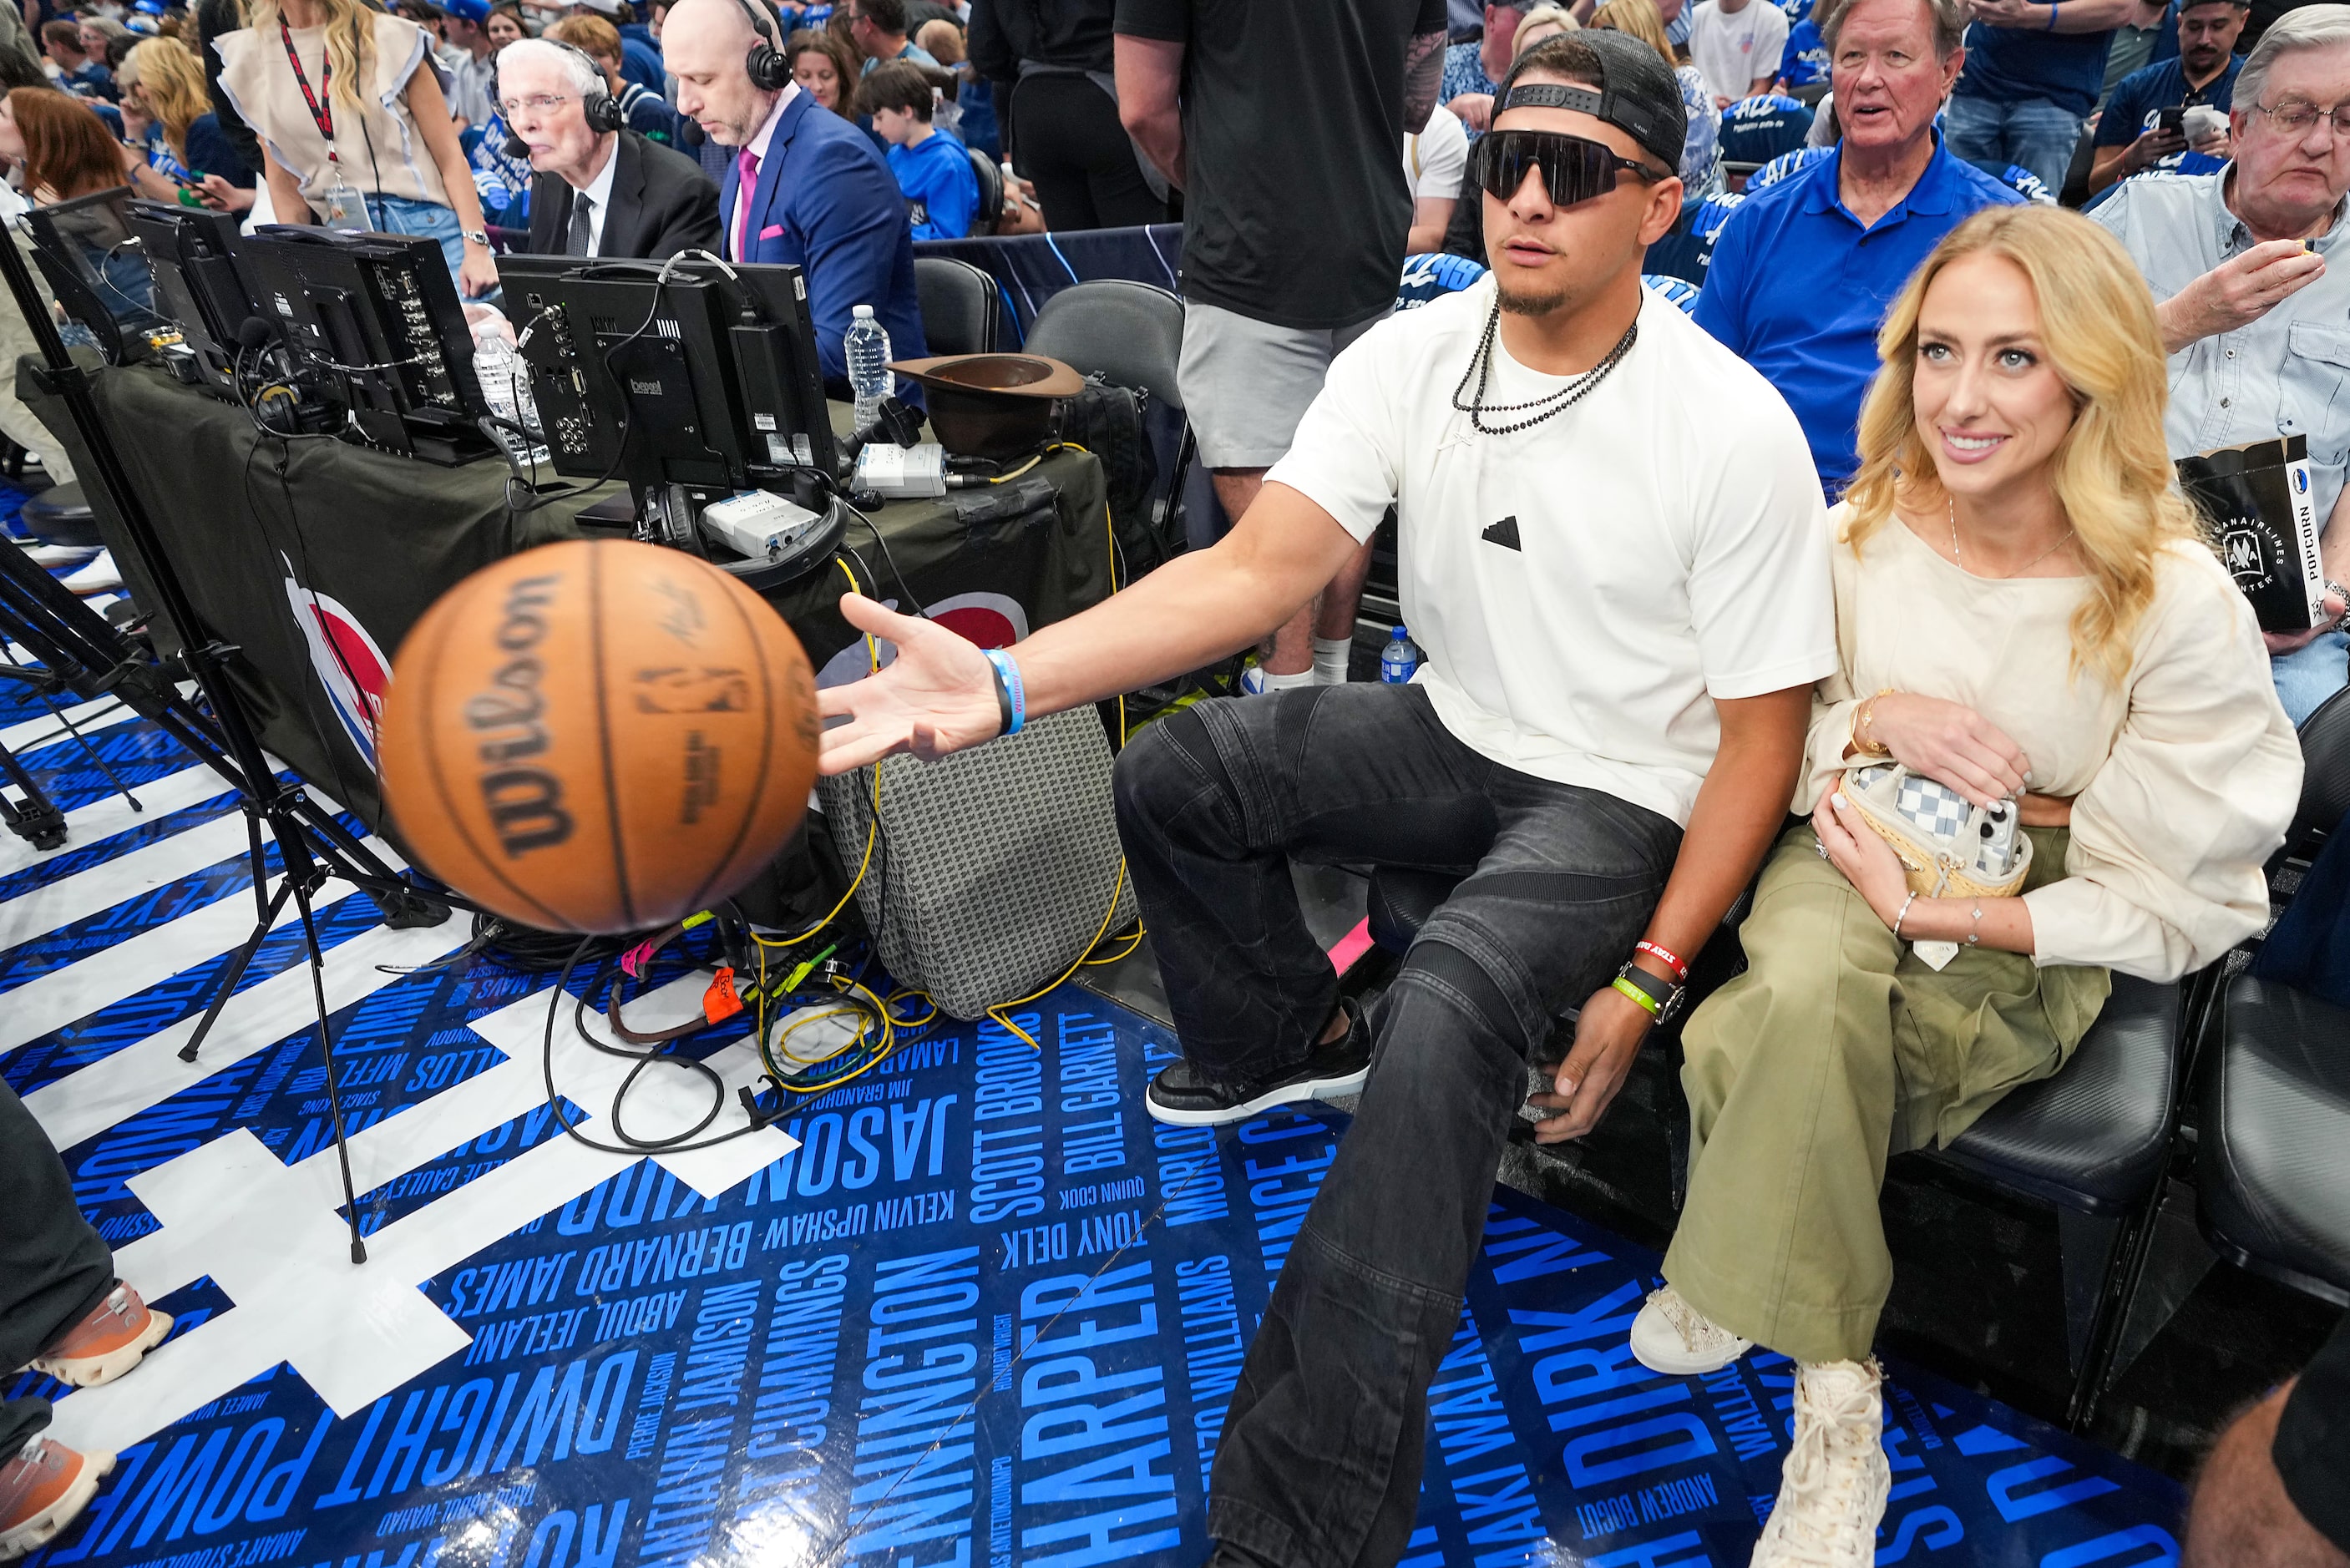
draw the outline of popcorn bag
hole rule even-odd
[[[2203,517],[2215,549],[2255,609],[2259,624],[2265,632],[2304,631],[2324,620],[2323,576],[2304,436],[2293,436],[2218,450],[2176,461],[2181,488]]]

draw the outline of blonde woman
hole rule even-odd
[[[2168,378],[2149,293],[2118,242],[2072,212],[2019,205],[1980,212],[1942,240],[1892,306],[1878,339],[1882,365],[1860,414],[1858,477],[1830,517],[1840,669],[1819,691],[1799,806],[1814,814],[1779,842],[1741,934],[1751,968],[1697,1011],[1685,1033],[1693,1144],[1687,1203],[1657,1292],[1634,1323],[1632,1351],[1648,1366],[1683,1374],[1721,1367],[1758,1343],[1798,1363],[1794,1445],[1755,1563],[1869,1562],[1888,1486],[1872,1336],[1892,1278],[1877,1195],[1889,1153],[1948,1144],[2010,1089],[2058,1072],[2106,1000],[2111,969],[2163,983],[2219,959],[2266,919],[2262,862],[2280,842],[2300,788],[2300,753],[2270,682],[2255,620],[2172,489],[2162,427]],[[1844,794],[1846,767],[1882,758],[1943,783],[1980,806],[2013,797],[2033,851],[2017,897],[1950,898],[1914,894],[1899,861]]]
[[[214,40],[223,62],[220,85],[264,143],[272,204],[281,222],[323,221],[329,226],[430,236],[439,243],[463,294],[475,297],[494,291],[497,278],[475,187],[453,126],[427,33],[414,24],[351,0],[246,0],[246,27]]]
[[[1569,9],[1555,4],[1538,5],[1521,19],[1512,42],[1512,57],[1513,60],[1535,44],[1562,33],[1579,30],[1581,25]]]
[[[1716,168],[1720,118],[1700,71],[1679,61],[1668,36],[1666,25],[1655,0],[1609,0],[1591,14],[1587,26],[1624,32],[1650,45],[1675,71],[1688,124],[1679,171],[1685,187],[1684,202],[1691,205],[1713,193],[1719,184]]]
[[[201,61],[187,47],[173,39],[158,37],[134,45],[117,77],[127,140],[141,156],[130,165],[130,178],[141,194],[161,201],[176,201],[182,189],[194,188],[210,205],[238,211],[251,207],[253,178],[236,156],[213,110]]]

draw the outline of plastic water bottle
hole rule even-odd
[[[854,306],[852,324],[843,340],[848,375],[855,399],[853,426],[858,432],[870,426],[879,416],[879,403],[894,391],[894,376],[887,368],[892,355],[889,337],[869,305]]]
[[[1393,628],[1391,639],[1382,649],[1380,657],[1380,680],[1383,683],[1406,684],[1410,682],[1420,661],[1420,651],[1410,639],[1406,626],[1399,625]]]

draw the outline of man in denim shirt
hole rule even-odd
[[[2350,523],[2338,516],[2350,444],[2350,248],[2345,239],[2345,192],[2350,192],[2350,8],[2328,5],[2293,12],[2273,25],[2240,70],[2230,119],[2237,159],[2220,173],[2127,181],[2091,213],[2128,248],[2155,293],[2173,380],[2165,429],[2173,458],[2284,436],[2306,437],[2314,505],[2324,523],[2321,548],[2329,585],[2350,580]],[[2329,588],[2328,610],[2337,620],[2316,631],[2266,635],[2280,697],[2296,724],[2345,683],[2350,650],[2338,619],[2346,607],[2339,588]]]

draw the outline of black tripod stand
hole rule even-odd
[[[43,852],[63,846],[68,830],[65,816],[6,745],[0,743],[0,774],[23,792],[22,803],[11,802],[0,792],[0,824]],[[145,810],[125,784],[117,777],[68,715],[56,705],[55,695],[70,688],[68,682],[48,669],[25,669],[11,659],[0,667],[0,681],[13,681],[28,688],[47,705],[64,732],[71,736],[89,762],[137,813]]]
[[[449,904],[408,884],[296,784],[278,779],[223,663],[235,649],[207,632],[190,601],[98,409],[89,373],[71,359],[13,237],[0,234],[0,273],[36,339],[43,363],[33,370],[44,389],[63,400],[88,454],[92,497],[110,508],[159,603],[151,606],[179,640],[178,661],[197,684],[204,707],[191,704],[160,668],[139,656],[119,632],[16,551],[0,552],[0,609],[35,657],[87,697],[111,691],[215,770],[237,793],[245,819],[257,924],[224,971],[199,1026],[179,1055],[191,1062],[290,898],[298,911],[310,969],[332,1127],[348,1214],[352,1262],[366,1261],[345,1131],[312,895],[330,875],[352,882],[371,897],[394,928],[436,925],[449,918]],[[262,831],[265,823],[281,855],[282,875],[271,893]]]

